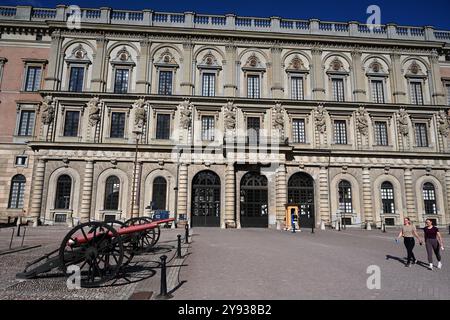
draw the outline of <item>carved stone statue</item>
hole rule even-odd
[[[180,103],[179,107],[178,108],[180,115],[180,124],[183,129],[187,129],[191,126],[192,114],[192,110],[194,106],[192,102],[191,104],[187,99]]]
[[[357,130],[363,135],[367,135],[368,133],[368,114],[364,107],[362,106],[355,112],[356,126]]]
[[[224,124],[225,130],[234,130],[236,126],[236,109],[232,101],[228,101],[226,105],[224,107]]]
[[[279,132],[281,138],[285,137],[284,136],[284,110],[281,104],[280,103],[276,103],[272,110],[273,128]]]
[[[438,116],[438,130],[441,135],[445,137],[448,137],[449,131],[449,119],[446,112],[444,110],[440,110]]]
[[[134,112],[135,114],[135,118],[134,122],[135,130],[141,130],[144,128],[146,121],[147,116],[147,112],[145,108],[148,104],[145,100],[141,98],[136,101],[133,105]]]
[[[409,116],[405,109],[403,108],[401,108],[398,113],[398,117],[399,131],[402,135],[407,136],[409,132]]]
[[[48,125],[53,122],[54,119],[55,107],[54,105],[55,103],[50,95],[46,96],[45,96],[41,105],[41,116],[42,122],[44,125]]]
[[[100,102],[98,97],[94,97],[87,103],[88,109],[88,117],[90,126],[96,126],[100,120],[101,119],[100,114],[101,110],[99,104],[100,106]]]
[[[322,134],[326,132],[326,116],[327,112],[323,105],[318,105],[314,113],[314,119],[316,128],[318,131],[318,132]]]

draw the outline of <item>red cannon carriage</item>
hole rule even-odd
[[[81,287],[93,287],[98,286],[116,277],[122,267],[126,266],[132,259],[135,254],[146,252],[152,249],[158,241],[160,236],[160,225],[174,221],[173,218],[155,221],[147,217],[131,218],[124,223],[119,221],[105,222],[87,222],[74,227],[63,239],[59,248],[28,264],[23,272],[16,274],[17,279],[31,279],[57,268],[66,274],[69,266],[75,265],[80,268],[81,282]]]

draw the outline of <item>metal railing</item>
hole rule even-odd
[[[157,12],[150,10],[132,11],[107,8],[80,8],[81,22],[110,24],[158,26],[211,29],[238,30],[300,34],[328,35],[332,34],[340,36],[386,39],[419,40],[424,41],[438,41],[450,43],[450,31],[442,30],[437,30],[429,26],[422,27],[400,26],[393,24],[382,25],[375,28],[365,24],[354,21],[350,22],[330,22],[313,19],[308,20],[286,19],[278,17],[265,18],[261,17],[242,17],[231,14],[223,15],[216,15],[196,14],[192,12],[177,13]],[[47,20],[60,21],[66,21],[72,13],[68,6],[60,5],[55,8],[36,8],[29,6],[0,6],[0,20],[43,21]]]

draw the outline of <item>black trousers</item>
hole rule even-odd
[[[407,252],[407,261],[408,265],[411,261],[415,261],[416,260],[413,252],[413,249],[415,245],[415,239],[412,237],[404,237],[404,244],[406,248]]]

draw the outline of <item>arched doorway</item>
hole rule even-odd
[[[240,187],[240,221],[241,227],[268,227],[268,182],[265,176],[255,172],[248,172],[242,177]]]
[[[315,209],[314,208],[314,182],[313,178],[309,175],[303,172],[299,172],[291,176],[288,182],[288,204],[299,204],[299,227],[311,228],[314,224]]]
[[[191,222],[192,226],[200,227],[203,226],[220,226],[220,196],[221,190],[220,179],[218,175],[211,171],[201,171],[194,176],[192,183],[192,192],[191,215]]]

